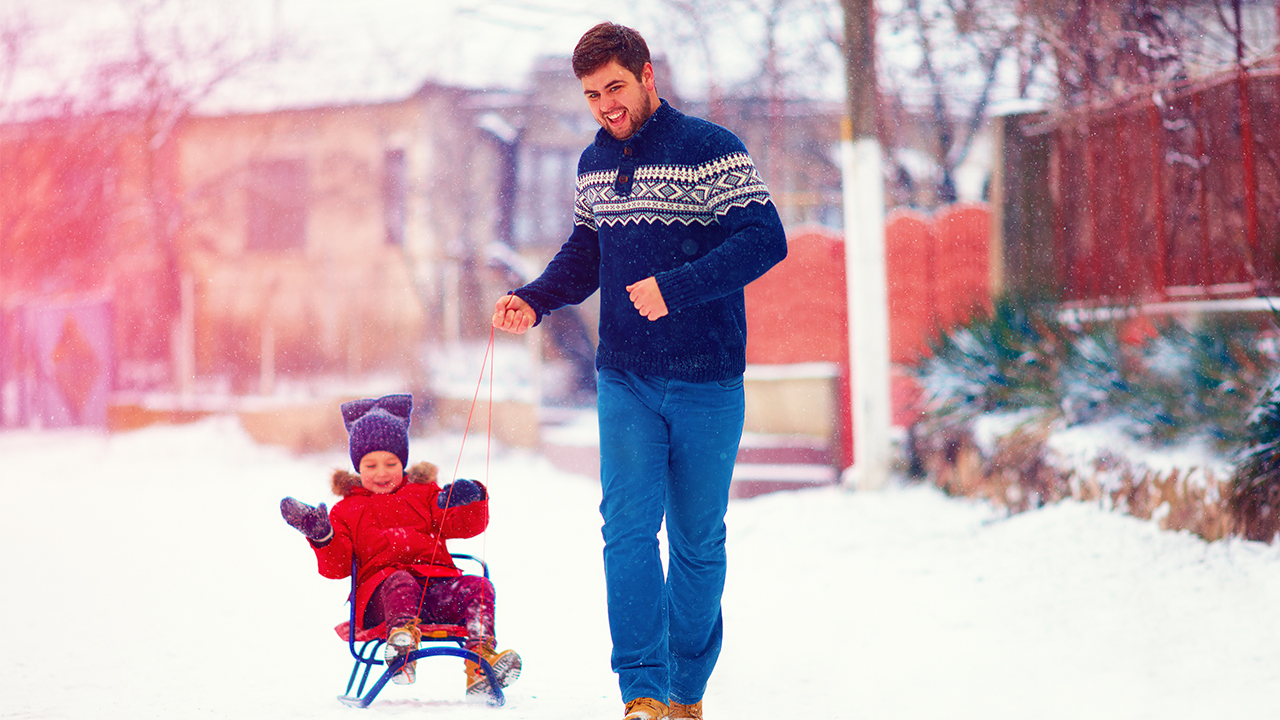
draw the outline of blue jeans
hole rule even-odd
[[[708,383],[691,383],[603,368],[597,377],[600,438],[603,534],[609,621],[613,644],[612,665],[618,676],[624,703],[643,696],[689,704],[701,700],[720,651],[722,636],[721,598],[726,575],[725,522],[731,478],[743,427],[745,406],[742,378]],[[664,578],[657,536],[665,517],[667,527],[668,571]]]

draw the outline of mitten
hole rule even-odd
[[[285,497],[280,504],[281,514],[288,524],[298,530],[314,543],[319,544],[327,543],[331,539],[333,532],[328,516],[326,505],[321,502],[318,507],[310,506],[291,497]]]
[[[485,499],[486,495],[485,489],[477,481],[466,479],[461,479],[443,487],[437,497],[437,506],[442,509],[461,506]]]

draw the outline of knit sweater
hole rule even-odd
[[[747,329],[743,288],[786,256],[785,232],[768,190],[740,140],[727,130],[712,123],[682,114],[664,101],[631,138],[619,141],[602,129],[578,161],[574,230],[540,277],[514,292],[534,309],[539,323],[549,313],[566,305],[582,303],[598,289],[601,293],[597,366],[692,382],[708,382],[732,378],[744,372]],[[626,286],[654,276],[670,314],[652,322],[634,308]]]

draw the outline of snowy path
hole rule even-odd
[[[345,718],[395,716],[524,720],[619,718],[621,706],[608,662],[595,482],[555,470],[540,456],[496,451],[488,470],[495,518],[484,538],[455,546],[487,557],[497,585],[500,639],[524,655],[526,671],[501,710],[465,705],[458,660],[423,660],[417,686],[388,688],[369,711],[352,710],[335,702],[349,670],[345,647],[330,628],[345,615],[345,584],[319,578],[305,543],[280,520],[276,506],[281,495],[328,501],[327,474],[347,461],[342,454],[304,458],[252,444],[230,420],[109,437],[72,432],[0,434],[0,577],[0,718],[148,718]],[[733,502],[730,513],[731,574],[726,602],[727,646],[705,702],[710,720],[774,718],[897,720],[1199,719],[1214,717],[1280,717],[1280,548],[1238,542],[1209,545],[1127,518],[1071,503],[1005,520],[980,505],[946,499],[925,487],[866,494],[818,489]],[[411,460],[431,459],[452,477],[458,440],[414,441]],[[485,477],[485,460],[470,449],[460,475]]]

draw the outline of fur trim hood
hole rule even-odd
[[[336,469],[333,474],[331,481],[331,488],[334,494],[344,498],[349,496],[354,489],[361,487],[360,476],[349,471],[341,469]],[[411,483],[436,484],[438,479],[438,467],[430,462],[422,461],[411,466],[406,473],[406,481]]]

